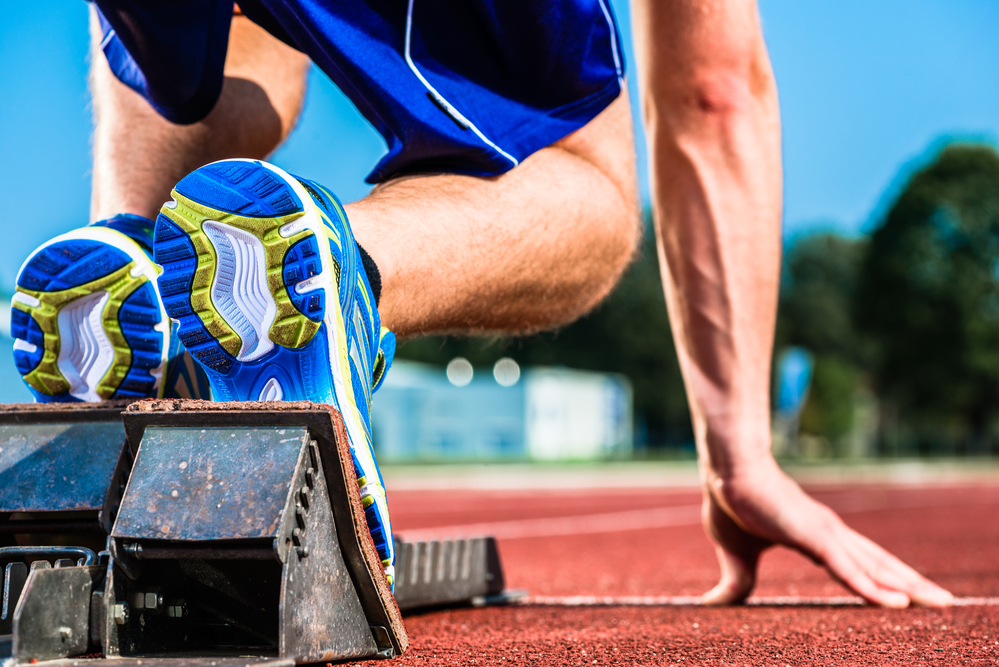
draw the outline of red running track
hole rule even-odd
[[[639,488],[548,491],[540,494],[523,490],[389,491],[396,531],[408,539],[488,533],[497,534],[508,587],[528,589],[530,596],[518,606],[426,612],[405,618],[413,646],[395,665],[526,665],[855,664],[998,664],[999,652],[999,485],[978,484],[961,486],[902,486],[880,485],[810,487],[813,494],[840,512],[848,522],[960,597],[961,605],[945,610],[888,610],[860,605],[822,569],[787,549],[774,548],[764,556],[754,605],[715,609],[691,605],[692,598],[714,585],[717,574],[714,554],[697,521],[698,492]]]

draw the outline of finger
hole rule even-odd
[[[906,564],[879,545],[862,535],[846,527],[840,539],[849,550],[853,553],[854,557],[871,577],[882,585],[902,590],[916,586],[922,577]]]
[[[747,598],[755,585],[757,557],[749,561],[744,557],[725,550],[717,545],[715,549],[721,571],[719,583],[701,596],[702,604],[713,606],[739,604]]]
[[[854,545],[854,553],[867,561],[863,566],[868,573],[879,585],[896,589],[906,593],[914,604],[931,607],[943,607],[952,605],[954,598],[950,592],[923,576],[914,569],[876,543],[860,533],[847,528],[849,534],[844,538]]]
[[[818,555],[819,560],[826,566],[830,573],[842,582],[846,586],[872,603],[891,608],[903,608],[909,606],[910,598],[906,593],[895,589],[883,587],[873,580],[844,547],[844,543],[839,539],[830,541],[828,550]]]

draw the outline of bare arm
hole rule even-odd
[[[721,569],[720,584],[704,595],[707,603],[724,604],[742,601],[754,587],[760,553],[775,542],[796,548],[828,568],[832,575],[872,602],[888,606],[949,604],[951,596],[871,541],[849,528],[833,511],[809,497],[779,469],[770,452],[769,377],[778,292],[781,243],[782,181],[779,112],[776,87],[754,0],[632,0],[636,48],[649,145],[657,239],[664,286],[677,351],[689,399],[704,488],[704,526],[715,545]]]

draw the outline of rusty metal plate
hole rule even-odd
[[[104,421],[120,422],[122,412],[134,401],[128,400],[115,400],[96,403],[14,403],[0,404],[0,424],[74,423]]]
[[[89,510],[101,510],[125,439],[124,427],[118,416],[116,421],[63,423],[9,423],[0,425],[0,512],[27,512]]]
[[[151,427],[145,430],[112,534],[116,538],[198,541],[269,538],[277,534],[282,513],[286,505],[297,461],[308,433],[304,427],[267,428]]]
[[[302,538],[303,557],[291,548],[284,566],[284,588],[281,603],[281,655],[295,658],[298,663],[317,663],[378,655],[382,649],[376,643],[341,551],[340,544],[334,523],[324,472],[320,469],[314,473],[314,487],[307,516],[307,526]],[[311,466],[308,455],[303,464]]]

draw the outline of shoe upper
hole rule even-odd
[[[112,229],[126,236],[137,243],[151,260],[153,255],[152,245],[155,227],[155,223],[146,217],[132,214],[120,214],[110,218],[92,223],[89,227],[106,228]]]
[[[395,350],[395,335],[382,327],[374,294],[341,203],[335,195],[317,183],[297,178],[318,206],[328,241],[328,246],[338,277],[338,294],[347,334],[348,357],[351,375],[351,387],[368,443],[372,441],[370,426],[370,407],[372,394],[382,384],[393,359]],[[388,519],[383,481],[369,445],[367,452],[352,448],[361,494],[373,540],[391,584],[394,576],[394,544]],[[371,456],[370,462],[359,460]]]
[[[364,411],[363,420],[367,428],[370,422],[368,411],[373,391],[380,386],[392,361],[395,349],[395,338],[393,333],[382,328],[374,294],[363,265],[356,241],[353,236],[341,203],[337,197],[318,183],[298,178],[299,182],[318,205],[328,240],[328,248],[337,273],[341,311],[344,315],[352,377],[351,382],[357,404]]]

